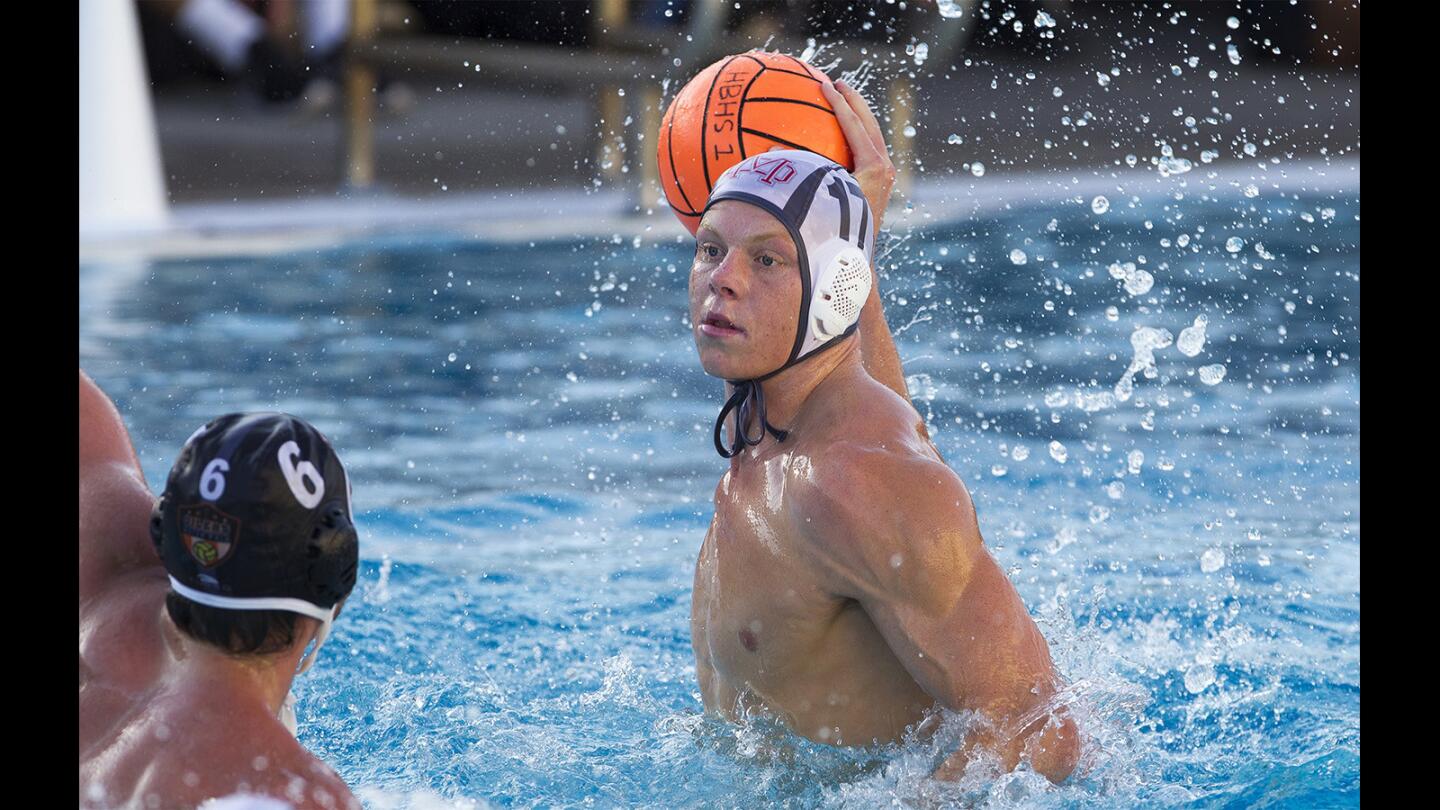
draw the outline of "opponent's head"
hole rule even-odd
[[[707,373],[733,381],[763,379],[832,345],[853,332],[871,285],[870,263],[875,243],[873,218],[859,185],[842,166],[814,153],[796,150],[774,150],[747,159],[724,172],[714,185],[696,234],[697,250],[690,278],[690,315],[701,362]]]
[[[301,667],[302,672],[313,662],[341,604],[356,583],[358,540],[351,515],[349,478],[327,439],[306,422],[280,412],[224,415],[197,430],[185,443],[152,514],[151,537],[170,577],[172,590],[166,602],[172,620],[185,633],[233,653],[271,653],[294,644],[296,617],[305,615],[321,623],[314,648]]]

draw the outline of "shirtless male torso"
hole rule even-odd
[[[734,454],[714,493],[714,517],[696,562],[691,627],[701,692],[706,708],[733,719],[752,711],[776,717],[808,739],[831,744],[862,745],[899,741],[910,729],[925,731],[937,707],[976,712],[961,746],[936,769],[940,778],[956,778],[977,756],[990,755],[1008,770],[1023,760],[1057,783],[1073,770],[1080,751],[1078,728],[1056,696],[1061,686],[1042,636],[1010,582],[983,544],[969,492],[938,454],[908,396],[873,274],[855,334],[801,357],[795,313],[831,290],[804,288],[825,283],[813,254],[822,238],[803,212],[835,202],[825,195],[788,206],[772,185],[785,174],[770,168],[766,187],[743,161],[738,175],[718,180],[696,235],[697,252],[690,278],[690,319],[702,365],[709,374],[727,380],[727,395],[760,389],[724,419]],[[858,92],[825,88],[857,159],[855,178],[869,200],[884,204],[894,178],[877,122]],[[810,170],[801,153],[774,151],[759,158],[769,166],[789,155],[803,172]],[[765,194],[783,204],[766,206]],[[853,208],[841,222],[854,223]]]

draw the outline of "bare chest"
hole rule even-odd
[[[720,679],[734,686],[772,694],[802,670],[845,604],[824,590],[804,547],[803,517],[787,507],[785,491],[794,472],[775,459],[763,468],[732,470],[717,489],[714,518],[697,562],[692,629],[698,649]]]

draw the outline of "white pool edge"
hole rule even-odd
[[[506,243],[620,236],[624,240],[683,240],[689,235],[664,206],[647,215],[625,214],[625,192],[604,188],[589,192],[570,189],[518,190],[408,199],[382,193],[344,198],[187,204],[173,207],[169,226],[162,231],[100,237],[80,241],[81,263],[191,257],[254,256],[334,247],[359,238],[418,232],[441,233],[479,241]],[[1175,193],[1234,193],[1253,183],[1261,192],[1358,193],[1361,161],[1354,157],[1341,160],[1246,161],[1200,165],[1181,175],[1162,176],[1152,167],[1094,167],[1010,174],[994,172],[985,177],[921,176],[909,195],[895,195],[885,225],[891,230],[905,230],[989,215],[1008,207],[1052,198],[1059,205],[1106,195],[1114,207],[1123,197]]]

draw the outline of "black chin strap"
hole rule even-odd
[[[814,349],[807,355],[792,359],[778,369],[762,376],[748,380],[728,381],[735,389],[722,408],[716,421],[714,431],[714,443],[718,453],[727,460],[737,455],[745,448],[759,445],[768,431],[779,443],[785,441],[789,431],[777,428],[768,422],[761,382],[778,374],[796,364],[830,349],[858,330],[858,320],[840,334]],[[737,424],[728,451],[723,445],[721,435],[726,416],[733,411],[737,411]],[[761,427],[759,435],[752,439],[745,431],[751,413],[757,416]]]
[[[788,431],[778,429],[767,421],[763,390],[760,383],[763,377],[751,380],[730,381],[735,390],[722,408],[715,424],[714,435],[715,447],[721,456],[727,459],[739,454],[746,446],[759,446],[767,431],[782,443],[788,437]],[[722,428],[728,413],[737,410],[737,423],[728,451],[724,446],[721,438]],[[756,415],[761,426],[758,436],[752,438],[745,432],[751,413]]]

